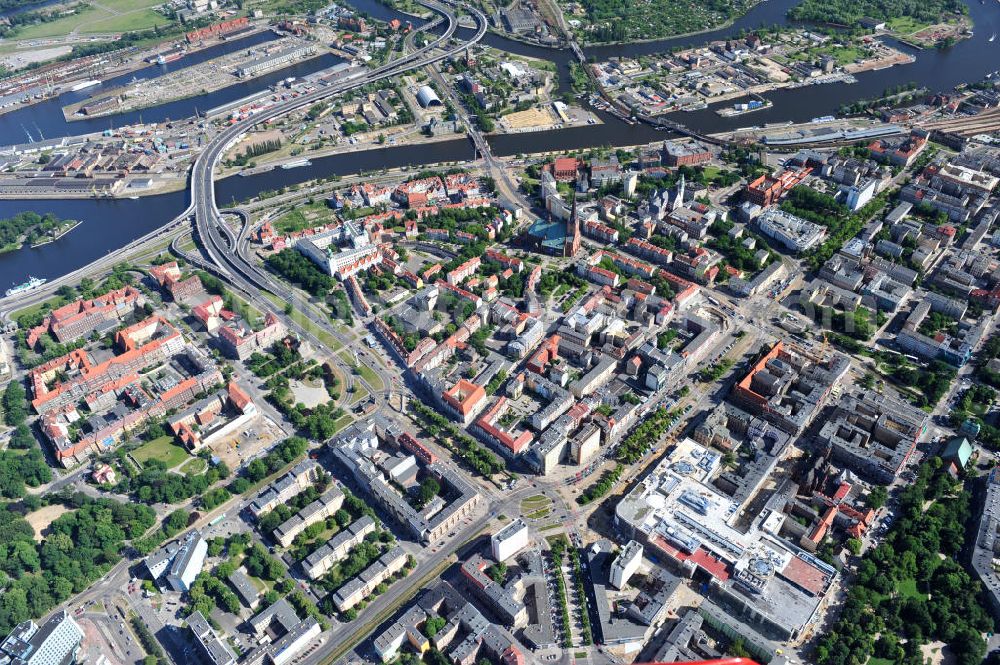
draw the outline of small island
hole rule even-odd
[[[63,220],[50,213],[43,215],[29,211],[19,213],[12,217],[0,220],[0,253],[4,253],[14,251],[25,246],[36,247],[55,241],[82,223],[77,220]]]

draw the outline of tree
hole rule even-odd
[[[880,485],[877,485],[870,491],[865,500],[868,507],[874,510],[878,509],[885,505],[888,495],[886,488]]]
[[[742,658],[749,658],[750,654],[747,650],[744,642],[742,638],[736,638],[730,645],[728,651],[732,656]]]
[[[505,563],[501,562],[490,566],[486,573],[496,582],[501,585],[505,583],[507,576],[507,567]]]
[[[436,496],[440,493],[441,487],[437,480],[432,477],[426,477],[421,481],[419,489],[418,498],[420,505],[425,505],[431,501]]]
[[[856,556],[860,553],[862,546],[862,542],[855,538],[851,538],[847,540],[846,545],[847,548],[852,554]]]

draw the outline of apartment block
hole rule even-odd
[[[494,559],[501,562],[508,560],[528,545],[528,525],[519,517],[491,536],[491,552]]]
[[[188,628],[193,636],[200,656],[212,665],[234,665],[237,660],[236,655],[230,648],[223,639],[219,637],[206,619],[199,611],[195,611],[187,619]]]
[[[61,610],[50,617],[40,625],[30,620],[17,624],[11,632],[0,644],[0,663],[7,665],[65,665],[76,662],[76,658],[84,637],[83,631],[66,610]]]
[[[28,331],[26,341],[29,347],[34,348],[42,335],[49,332],[61,343],[69,343],[95,333],[100,334],[114,329],[145,304],[146,300],[142,292],[132,286],[128,286],[89,300],[78,300],[53,310],[40,325]]]
[[[407,559],[405,551],[398,544],[385,553],[355,578],[348,582],[334,593],[334,603],[339,611],[344,612],[354,607],[371,594],[378,585],[388,580],[405,567]]]
[[[296,465],[286,474],[263,489],[249,505],[247,509],[254,518],[258,519],[264,514],[272,510],[279,505],[285,503],[297,494],[313,484],[319,476],[322,470],[319,464],[313,460],[304,460]]]
[[[347,557],[351,550],[362,542],[369,533],[374,533],[376,528],[375,520],[368,516],[364,516],[330,538],[326,543],[303,560],[302,565],[303,570],[310,579],[315,580],[323,576],[337,562]]]
[[[843,395],[818,433],[817,441],[831,450],[833,459],[847,466],[858,473],[883,483],[889,483],[901,473],[928,425],[929,419],[926,413],[902,400],[870,391],[857,390]]]
[[[310,526],[331,516],[339,510],[344,502],[345,496],[342,489],[335,484],[322,495],[277,527],[273,533],[275,539],[282,547],[289,547],[297,536]]]

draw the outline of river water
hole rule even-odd
[[[971,1],[968,8],[975,23],[975,36],[949,49],[916,51],[916,63],[858,75],[858,84],[829,84],[767,94],[774,107],[742,117],[724,119],[710,110],[677,114],[677,120],[707,133],[772,122],[799,121],[834,113],[841,104],[880,95],[885,88],[911,81],[935,91],[948,90],[960,82],[977,80],[1000,67],[1000,42],[988,42],[990,35],[1000,30],[1000,3]],[[54,213],[65,218],[81,219],[85,223],[61,241],[33,250],[28,249],[0,255],[0,287],[24,280],[29,274],[50,279],[80,267],[166,223],[187,206],[186,193],[176,193],[134,200],[0,201],[0,218],[25,210]],[[219,206],[312,178],[397,167],[466,160],[472,157],[472,146],[465,138],[425,145],[390,147],[312,159],[312,166],[286,170],[280,169],[248,177],[230,177],[216,184]],[[618,146],[642,144],[667,137],[645,125],[630,126],[609,116],[602,116],[606,124],[533,133],[495,136],[489,139],[495,153],[502,156],[529,152],[573,150],[593,146]],[[24,133],[42,129],[46,137],[81,133],[138,121],[138,112],[89,121],[66,123],[59,107],[76,99],[64,97],[53,104],[57,114],[43,104],[0,116],[0,145],[24,141]],[[765,25],[787,24],[786,11],[799,0],[766,0],[728,28],[698,35],[627,45],[587,47],[586,55],[601,59],[614,55],[638,56],[722,38]],[[331,64],[311,60],[250,83],[142,111],[143,121],[183,117],[239,98],[290,75],[301,76]],[[560,91],[565,91],[571,54],[567,51],[547,49],[488,34],[484,43],[510,52],[553,61],[560,70]],[[267,34],[223,44],[179,62],[175,66],[191,64],[196,57],[209,58],[268,39]],[[408,18],[373,0],[352,0],[358,9],[378,19]],[[134,74],[153,78],[163,69],[154,65]]]

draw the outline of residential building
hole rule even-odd
[[[81,299],[54,309],[43,321],[40,325],[29,330],[26,336],[26,342],[29,347],[35,348],[41,336],[49,332],[61,343],[65,344],[93,334],[102,334],[116,328],[146,302],[145,296],[136,287],[128,286],[121,289],[111,291],[101,296],[88,300]]]
[[[259,331],[254,331],[242,324],[235,323],[221,327],[218,332],[218,339],[223,352],[229,357],[244,361],[255,352],[264,352],[285,336],[287,331],[284,325],[278,317],[269,311],[265,316],[264,325]]]
[[[702,144],[694,141],[669,141],[664,143],[663,154],[663,161],[666,166],[674,167],[683,166],[694,166],[706,163],[712,159],[712,154],[708,148]]]
[[[339,612],[345,612],[354,607],[371,594],[377,586],[386,581],[405,568],[407,557],[406,553],[400,546],[396,545],[382,555],[373,563],[356,577],[345,584],[335,592],[333,601]]]
[[[195,640],[200,656],[212,665],[235,665],[237,657],[224,640],[217,635],[200,611],[196,611],[187,618],[187,625]]]
[[[778,342],[754,364],[748,373],[733,387],[730,398],[736,405],[773,423],[780,429],[791,434],[799,434],[806,428],[822,407],[831,391],[847,373],[850,367],[850,359],[842,353],[833,352],[824,357],[815,357],[802,350]]]
[[[320,465],[314,460],[308,459],[298,463],[287,473],[264,488],[248,506],[247,509],[254,519],[258,519],[279,505],[286,503],[297,494],[313,484],[319,477],[322,472]]]
[[[816,246],[826,238],[826,231],[825,227],[805,220],[779,209],[771,209],[765,211],[755,219],[755,223],[760,233],[776,241],[787,249],[796,253],[804,252]]]
[[[303,570],[310,579],[315,580],[320,578],[337,562],[347,557],[351,550],[362,542],[369,533],[374,533],[376,529],[376,522],[369,516],[363,516],[344,529],[335,534],[326,543],[304,559],[302,563]]]
[[[816,439],[830,449],[834,460],[844,464],[857,473],[882,483],[892,482],[902,471],[916,448],[917,442],[926,430],[929,421],[928,414],[900,399],[871,391],[858,390],[844,394],[835,406],[833,413],[823,424]]]
[[[273,535],[276,541],[283,547],[289,547],[300,533],[313,524],[332,516],[340,509],[344,502],[345,496],[341,488],[337,483],[333,482],[331,487],[325,491],[322,495],[277,527],[274,531]]]
[[[1000,482],[1000,468],[995,468],[990,471],[987,482],[984,501],[979,518],[979,525],[976,538],[973,544],[972,567],[983,586],[984,592],[994,616],[1000,615],[1000,575],[994,562],[1000,555]]]

